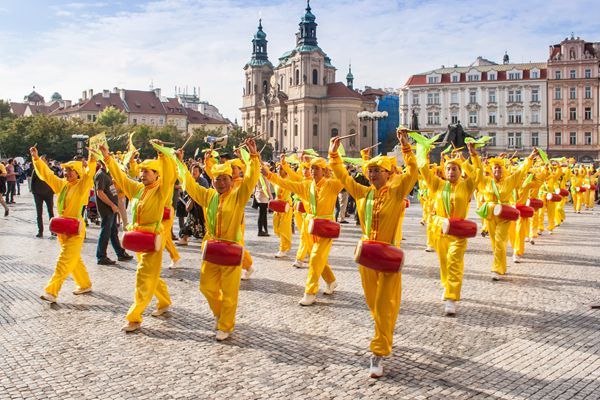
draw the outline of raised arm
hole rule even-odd
[[[117,163],[109,153],[107,148],[104,146],[100,146],[100,150],[103,154],[105,164],[117,186],[120,187],[124,194],[130,199],[134,198],[139,191],[143,186],[143,184],[134,180],[129,178],[119,167]]]
[[[408,140],[407,130],[403,129],[397,131],[397,135],[402,147],[403,158],[406,168],[400,179],[395,179],[392,183],[391,188],[397,192],[398,199],[402,199],[413,189],[418,177],[418,172],[417,161]]]
[[[355,181],[348,173],[338,152],[340,140],[338,136],[330,140],[329,162],[333,171],[335,176],[352,197],[355,199],[366,197],[370,190],[370,188]]]
[[[35,170],[39,178],[45,182],[50,186],[54,193],[60,193],[63,188],[66,184],[66,180],[60,178],[56,176],[52,170],[48,167],[44,161],[39,158],[38,152],[36,146],[30,148],[30,152],[32,156],[33,161]]]
[[[290,180],[295,181],[302,181],[303,177],[301,172],[297,172],[292,169],[289,164],[286,160],[285,158],[285,154],[282,154],[280,158],[280,163],[282,168],[287,174]]]
[[[247,201],[250,197],[259,180],[261,167],[260,164],[260,157],[255,144],[254,140],[250,139],[246,141],[247,147],[250,152],[250,161],[246,167],[243,180],[238,190],[239,196]]]

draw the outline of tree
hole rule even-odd
[[[11,111],[11,107],[9,103],[3,100],[0,100],[0,119],[9,118],[13,119],[15,116]]]
[[[127,117],[125,113],[116,108],[112,106],[110,106],[101,111],[96,121],[101,125],[111,128],[122,124],[127,121]]]

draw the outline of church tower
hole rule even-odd
[[[253,130],[258,125],[260,125],[260,107],[264,106],[266,97],[270,91],[269,83],[273,73],[273,66],[268,58],[266,33],[263,31],[262,20],[259,20],[258,29],[252,40],[253,47],[251,60],[244,66],[245,76],[245,85],[243,89],[242,126],[244,130]]]

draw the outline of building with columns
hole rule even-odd
[[[316,19],[308,2],[297,33],[295,47],[281,56],[275,67],[268,58],[266,34],[260,20],[258,29],[252,41],[253,48],[251,60],[244,66],[244,83],[241,112],[243,129],[265,135],[274,148],[276,153],[311,148],[325,155],[332,136],[358,133],[355,137],[343,140],[348,154],[356,155],[360,149],[376,142],[375,125],[369,121],[360,121],[357,114],[362,111],[374,111],[376,107],[375,98],[361,93],[353,88],[354,78],[350,72],[347,77],[347,83],[336,82],[336,69],[327,55],[318,45]]]
[[[571,36],[560,43],[549,46],[548,73],[548,81],[549,149],[549,154],[556,157],[563,156],[573,157],[578,161],[588,163],[600,158],[600,148],[599,115],[600,111],[599,90],[600,43],[586,42],[578,37]]]
[[[420,129],[441,133],[446,131],[448,126],[460,123],[466,130],[477,136],[490,135],[492,139],[486,149],[491,154],[517,150],[525,152],[530,151],[533,146],[547,148],[546,63],[511,64],[506,53],[501,65],[480,57],[469,66],[457,66],[440,68],[411,76],[400,91],[400,122],[404,125],[413,127],[416,123]]]

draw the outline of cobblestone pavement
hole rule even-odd
[[[494,283],[490,279],[491,254],[489,240],[478,237],[469,242],[462,299],[456,318],[443,317],[436,254],[424,252],[424,228],[418,224],[421,211],[417,204],[409,209],[405,221],[407,263],[403,275],[403,302],[396,329],[393,355],[385,361],[386,376],[378,381],[367,378],[369,354],[368,347],[373,328],[352,255],[360,231],[353,225],[344,225],[342,237],[336,241],[329,259],[340,285],[334,296],[320,296],[315,307],[300,308],[297,303],[302,294],[306,271],[291,268],[291,260],[275,260],[277,237],[256,238],[256,212],[248,207],[247,243],[259,271],[241,285],[236,331],[227,343],[214,342],[214,320],[199,290],[199,243],[180,250],[183,256],[182,268],[167,270],[168,255],[163,273],[175,304],[169,318],[146,317],[141,333],[125,334],[119,331],[133,296],[135,262],[108,267],[95,265],[95,242],[99,228],[89,228],[83,257],[94,283],[93,294],[72,296],[73,281],[66,281],[56,306],[45,305],[38,297],[54,267],[59,247],[53,238],[36,239],[33,200],[24,193],[8,218],[0,218],[0,398],[53,399],[203,398],[220,399],[284,398],[327,399],[387,398],[600,399],[600,311],[590,309],[591,303],[600,303],[599,212],[576,215],[569,210],[567,220],[553,236],[542,235],[533,246],[528,246],[525,263],[510,266],[507,281]]]

